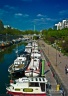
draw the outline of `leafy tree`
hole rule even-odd
[[[2,21],[0,19],[0,31],[4,30],[4,26]]]

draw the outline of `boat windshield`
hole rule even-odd
[[[25,64],[25,61],[22,61],[22,64]]]
[[[29,85],[29,87],[39,87],[39,83],[37,82],[30,82]]]

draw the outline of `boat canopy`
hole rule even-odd
[[[21,78],[17,79],[20,81],[17,82],[31,82],[42,83],[46,83],[47,85],[48,80],[44,77],[28,77],[30,78],[26,77],[25,78]],[[16,81],[17,81],[17,80],[16,79]]]

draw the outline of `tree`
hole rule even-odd
[[[0,19],[0,31],[4,30],[4,26],[2,21]]]

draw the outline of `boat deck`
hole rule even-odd
[[[14,67],[16,68],[20,68],[18,69],[23,68],[24,64],[20,64],[17,66]]]
[[[13,73],[14,73],[15,70],[14,69],[18,68],[18,71],[20,69],[24,69],[22,68],[26,65],[24,64],[19,64],[18,66],[14,66],[14,64],[12,64],[9,69],[10,71],[8,72]],[[13,69],[12,70],[12,68],[13,68]]]

